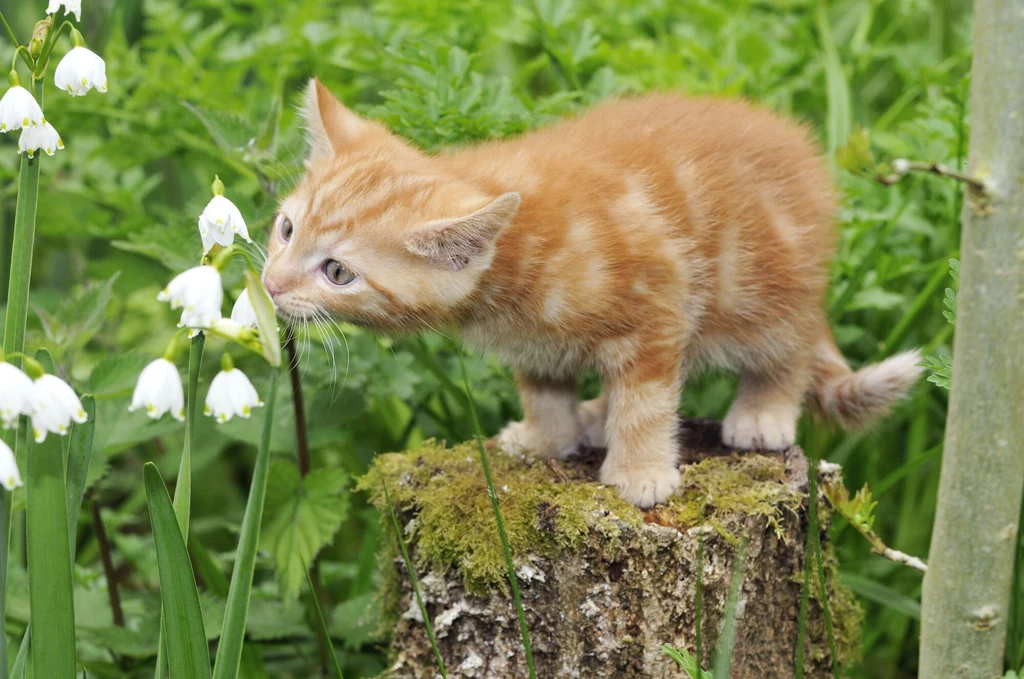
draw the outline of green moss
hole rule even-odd
[[[727,457],[711,458],[683,468],[680,489],[668,502],[649,513],[648,520],[685,530],[701,523],[701,516],[726,539],[736,545],[739,539],[726,527],[732,519],[754,516],[762,517],[781,538],[784,534],[781,523],[788,512],[795,517],[803,497],[788,486],[785,464],[780,458],[760,455],[734,455]]]
[[[621,499],[615,491],[592,481],[593,469],[577,463],[563,463],[557,471],[543,461],[495,452],[489,453],[512,554],[552,556],[565,550],[580,549],[589,533],[600,534],[602,548],[615,551],[622,531],[649,521],[685,530],[700,523],[702,508],[706,520],[727,539],[736,540],[729,526],[750,516],[759,516],[780,532],[786,509],[796,512],[802,498],[786,485],[786,469],[781,459],[756,455],[713,458],[685,467],[680,491],[666,504],[646,514]],[[419,451],[379,455],[369,473],[359,481],[359,487],[369,492],[375,504],[386,513],[380,479],[385,478],[398,515],[416,516],[413,526],[419,557],[433,567],[457,569],[469,590],[480,593],[492,587],[506,587],[506,566],[475,444],[463,444],[450,449],[431,442]]]
[[[480,593],[491,587],[505,585],[506,565],[475,444],[464,444],[448,449],[431,442],[420,450],[378,456],[371,471],[359,481],[359,488],[369,491],[376,506],[386,512],[380,478],[386,479],[396,511],[401,515],[410,511],[416,516],[415,537],[420,557],[436,568],[457,568],[469,590]],[[614,549],[623,528],[641,525],[644,516],[638,509],[620,499],[614,490],[593,483],[559,482],[554,471],[542,461],[491,452],[490,459],[511,550],[516,555],[535,554],[550,556],[565,550],[579,548],[588,534],[595,531],[603,536],[602,542]],[[570,481],[583,481],[570,467]]]

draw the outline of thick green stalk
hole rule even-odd
[[[187,544],[190,524],[191,488],[191,455],[194,444],[198,383],[205,344],[205,333],[199,333],[191,341],[190,347],[185,419],[185,440],[177,477],[173,502],[173,507],[182,536]],[[163,616],[163,609],[161,613],[155,671],[155,679],[161,679],[165,676],[166,664],[165,634]]]
[[[988,185],[987,192],[969,187],[962,216],[961,261],[952,378],[936,514],[922,596],[920,676],[983,679],[1001,676],[1024,478],[1024,295],[1024,121],[1021,98],[1024,88],[1024,63],[1019,57],[1024,38],[1024,17],[1019,0],[978,0],[974,5],[973,41],[974,55],[970,105],[971,127],[968,173]]]
[[[268,390],[265,399],[264,426],[255,464],[247,505],[242,524],[236,560],[229,591],[219,646],[214,668],[214,679],[236,679],[239,671],[260,531],[263,515],[270,459],[270,449],[279,372],[278,368],[272,368]]]
[[[28,303],[35,235],[40,165],[43,153],[31,158],[24,154],[21,160],[18,197],[15,216],[8,284],[8,292],[3,349],[5,354],[23,352],[28,311]],[[12,520],[11,507],[12,495],[7,491],[0,488],[0,570],[0,633],[0,639],[6,638],[6,595],[10,533]],[[0,644],[0,679],[7,679],[7,661],[6,644]],[[31,88],[39,104],[43,105],[43,81],[32,81]],[[11,433],[7,440],[17,452],[22,437]]]

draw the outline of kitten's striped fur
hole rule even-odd
[[[305,110],[312,148],[306,177],[283,203],[277,228],[286,216],[295,227],[289,243],[273,234],[264,279],[283,315],[302,320],[320,306],[340,318],[388,332],[457,326],[472,345],[497,353],[516,371],[525,418],[501,432],[501,444],[551,458],[571,449],[582,436],[609,449],[599,477],[619,489],[626,499],[645,507],[665,500],[677,486],[676,415],[685,378],[704,364],[724,365],[740,373],[740,391],[724,422],[724,441],[738,448],[782,449],[792,444],[804,400],[845,426],[862,426],[902,396],[918,377],[917,353],[904,354],[852,373],[835,345],[822,307],[833,240],[834,197],[829,175],[804,129],[742,102],[657,95],[611,101],[578,118],[514,139],[428,156],[372,122],[356,117],[315,80],[308,90]],[[605,392],[592,402],[576,403],[575,379],[586,368],[601,374]],[[333,286],[321,269],[327,258],[342,262],[357,276],[348,286]]]

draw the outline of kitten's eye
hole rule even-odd
[[[289,242],[293,234],[294,228],[292,222],[287,216],[281,215],[279,219],[279,225],[278,229],[280,237],[284,242]]]
[[[323,266],[324,273],[332,283],[338,286],[344,286],[352,282],[356,277],[354,273],[341,263],[335,260],[327,260]]]

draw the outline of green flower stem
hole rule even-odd
[[[238,551],[229,591],[219,646],[214,668],[213,679],[237,679],[243,645],[265,499],[269,469],[271,440],[279,372],[276,368],[271,370],[270,382],[265,399],[264,425],[261,442],[258,451],[246,509],[241,527]]]
[[[42,78],[48,65],[48,61],[57,40],[64,31],[75,28],[70,21],[66,20],[55,30],[51,27],[39,57],[35,62],[35,66],[33,72],[35,78]],[[54,25],[63,12],[59,11],[54,17]]]
[[[12,246],[3,352],[7,355],[23,352],[27,319],[29,290],[34,246],[41,154],[37,154],[34,158],[22,156]],[[11,510],[12,494],[0,488],[0,631],[5,630],[6,612],[6,595],[9,543],[12,515]],[[6,644],[0,644],[0,679],[7,679],[7,664]],[[38,103],[43,105],[43,82],[32,81],[31,87]],[[11,434],[10,440],[16,453],[22,437]],[[64,522],[68,518],[64,512]]]
[[[22,44],[17,38],[11,27],[2,12],[0,10],[0,19],[7,34],[13,45],[16,47]],[[34,67],[33,63],[27,55],[23,54],[22,55],[26,62],[26,64],[30,69]]]
[[[185,420],[185,440],[177,477],[173,502],[173,507],[182,536],[187,544],[190,526],[191,484],[191,459],[195,435],[195,421],[197,409],[198,383],[205,345],[205,333],[198,333],[191,341],[190,349]],[[161,617],[155,675],[156,679],[164,678],[166,665],[163,614],[161,610]]]

